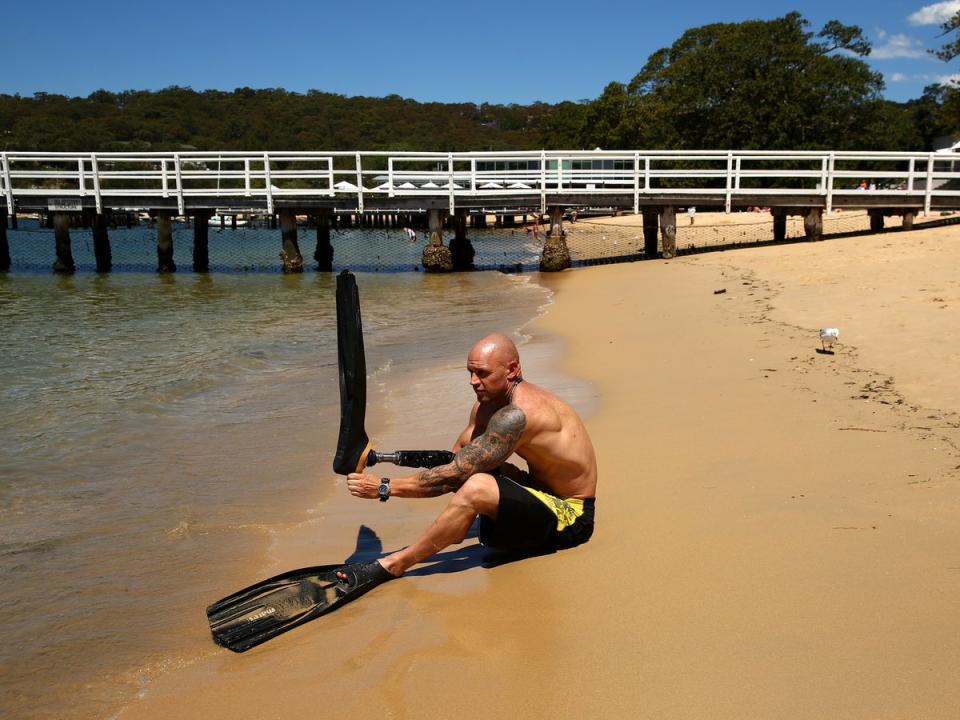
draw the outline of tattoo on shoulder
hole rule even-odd
[[[490,418],[485,432],[463,447],[454,459],[463,476],[494,469],[511,455],[526,425],[526,417],[522,410],[514,406],[510,405],[499,410]]]
[[[518,439],[520,435],[526,427],[526,417],[524,412],[518,407],[512,404],[504,407],[499,410],[492,415],[487,427],[487,432],[493,430],[503,435],[511,435]]]
[[[461,448],[455,455],[451,464],[420,472],[417,476],[418,482],[422,487],[438,494],[455,490],[474,473],[491,471],[504,462],[513,452],[526,426],[526,417],[522,410],[513,405],[508,405],[493,414],[487,424],[486,430]]]

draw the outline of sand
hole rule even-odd
[[[948,227],[580,269],[538,279],[556,291],[556,303],[531,328],[533,344],[560,337],[562,369],[590,381],[599,401],[588,421],[601,464],[596,535],[587,546],[487,569],[476,563],[473,538],[446,556],[445,572],[412,575],[380,588],[360,602],[240,657],[214,648],[193,666],[165,674],[120,718],[277,718],[303,714],[363,718],[521,717],[526,718],[956,718],[960,709],[960,633],[956,628],[960,592],[960,391],[954,379],[960,359],[960,229]],[[404,512],[411,538],[442,502],[432,500]],[[816,353],[819,326],[840,328],[835,355]]]
[[[680,208],[676,217],[676,248],[681,254],[702,249],[770,244],[773,240],[773,218],[769,211],[696,212],[693,225],[684,208]],[[642,253],[644,246],[641,215],[626,213],[620,215],[583,218],[574,223],[565,223],[569,248],[574,258],[584,260]],[[870,232],[870,218],[867,210],[837,210],[823,216],[822,230],[826,236]],[[797,214],[786,217],[785,233],[788,240],[802,239],[805,235],[803,218]],[[915,217],[914,227],[944,219],[945,214],[937,212]],[[902,217],[895,215],[884,217],[884,229],[895,230],[902,228]]]

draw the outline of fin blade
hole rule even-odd
[[[268,579],[237,592],[209,606],[207,612],[211,633],[216,643],[235,652],[242,652],[325,614],[365,594],[378,585],[394,578],[377,561],[367,563],[317,566],[294,570]],[[340,570],[349,578],[347,582],[340,581],[335,575]]]
[[[326,613],[340,602],[336,592],[337,580],[335,572],[343,566],[329,565],[296,570],[268,579],[237,592],[207,607],[207,616],[213,638],[216,643],[236,652],[242,652],[263,642]]]

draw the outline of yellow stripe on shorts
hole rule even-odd
[[[557,530],[561,531],[574,524],[583,513],[584,503],[582,499],[573,498],[569,499],[561,499],[549,494],[526,486],[522,487],[543,502],[547,507],[557,518]]]

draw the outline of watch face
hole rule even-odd
[[[385,498],[389,496],[389,484],[385,482],[381,482],[378,488],[378,492],[381,498]]]

